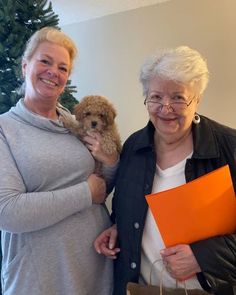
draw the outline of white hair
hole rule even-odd
[[[158,50],[157,54],[148,58],[141,68],[140,77],[140,82],[142,83],[144,96],[147,96],[148,93],[150,80],[155,77],[160,77],[167,80],[172,80],[180,83],[185,85],[193,87],[196,95],[201,96],[206,88],[209,80],[209,73],[206,62],[198,51],[192,49],[186,46],[182,46],[172,49],[166,49]]]

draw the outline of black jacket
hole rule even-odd
[[[114,223],[117,223],[119,242],[121,250],[115,264],[115,282],[113,295],[126,295],[126,285],[128,281],[137,282],[139,278],[141,254],[141,245],[142,237],[147,211],[147,205],[144,195],[151,193],[156,164],[156,158],[154,150],[154,127],[150,121],[147,126],[131,135],[125,142],[121,156],[120,164],[113,201],[113,210],[112,217]],[[186,161],[185,172],[186,181],[188,182],[224,165],[229,164],[235,190],[236,190],[236,130],[230,128],[222,125],[205,117],[201,116],[201,122],[197,125],[193,124],[192,130],[193,134],[194,149],[192,157]],[[198,276],[199,281],[204,289],[218,295],[233,295],[233,289],[232,285],[236,285],[236,235],[229,235],[211,238],[194,243],[190,245],[202,271]]]

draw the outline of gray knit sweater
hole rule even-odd
[[[60,122],[49,120],[33,113],[26,109],[21,99],[10,111],[0,116],[0,230],[2,230],[2,249],[3,253],[2,274],[3,295],[110,295],[112,287],[112,262],[101,255],[97,254],[93,248],[93,242],[97,235],[111,224],[106,208],[102,205],[92,204],[91,194],[86,180],[93,171],[95,163],[93,158],[85,146],[62,126]],[[105,167],[104,172],[108,181],[114,177],[115,167]]]

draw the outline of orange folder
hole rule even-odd
[[[232,233],[236,233],[236,199],[228,164],[192,181],[178,187],[158,193],[151,194],[146,196],[147,201],[158,227],[166,247],[181,244],[187,244],[210,237]]]

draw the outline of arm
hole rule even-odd
[[[228,235],[215,237],[200,241],[194,243],[190,245],[193,252],[204,276],[209,283],[213,289],[223,281],[227,282],[232,285],[236,285],[236,235],[234,234],[232,235]]]
[[[119,163],[119,155],[120,154],[116,153],[109,155],[103,152],[101,145],[101,143],[102,139],[100,134],[95,132],[93,132],[83,138],[85,142],[87,147],[90,151],[94,158],[99,161],[102,162],[102,174],[106,181],[107,187],[107,191],[109,194],[112,190],[114,186],[115,178],[117,170]]]
[[[33,231],[42,229],[52,225],[75,213],[79,212],[91,206],[92,202],[99,203],[103,201],[105,197],[105,186],[104,181],[94,175],[91,175],[88,180],[62,189],[43,192],[27,192],[23,179],[18,170],[15,162],[4,136],[0,135],[0,150],[1,158],[0,181],[0,229],[3,230],[16,233]]]
[[[161,254],[167,270],[174,279],[184,280],[196,274],[198,277],[202,285],[209,289],[210,286],[214,292],[224,281],[232,285],[236,285],[236,242],[235,235],[230,235],[226,236],[219,236],[196,242],[190,245],[178,245],[162,250]]]

